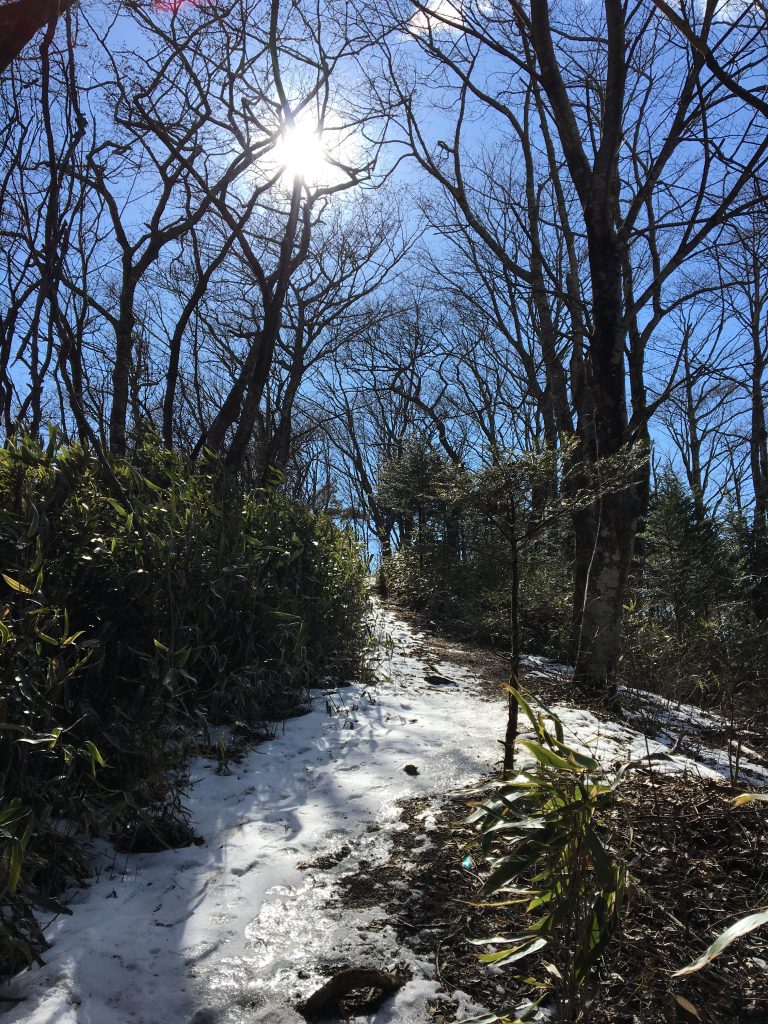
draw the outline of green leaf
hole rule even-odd
[[[59,641],[47,634],[36,628],[35,633],[38,638],[42,640],[46,643],[52,646],[59,647]]]
[[[549,767],[570,772],[577,770],[578,766],[569,761],[538,743],[530,740],[517,740],[518,744],[529,750],[540,764]]]
[[[524,1009],[518,1009],[518,1015],[513,1024],[524,1024],[535,1017],[537,1013],[539,1005],[547,996],[547,992],[544,992],[543,994]]]
[[[17,592],[29,595],[32,594],[32,590],[28,587],[3,573],[2,576],[8,585]]]
[[[498,1024],[510,1018],[493,1014],[487,1014],[481,1016],[464,1019],[456,1024]]]
[[[27,818],[30,813],[30,809],[24,806],[18,798],[14,798],[6,809],[0,813],[0,827],[7,828]]]
[[[685,967],[673,973],[673,976],[682,976],[699,971],[718,956],[738,938],[768,923],[768,908],[763,908],[757,912],[740,919],[722,933],[697,960]]]
[[[501,688],[510,693],[519,706],[531,723],[538,734],[539,732],[539,724],[536,716],[528,703],[523,696],[521,692],[511,685],[505,685]]]
[[[509,950],[504,950],[488,954],[480,954],[479,959],[485,963],[499,965],[515,962],[531,954],[544,947],[547,943],[546,939],[540,937],[535,938],[523,945]]]
[[[11,893],[15,892],[20,876],[23,857],[23,851],[21,844],[18,840],[12,840],[10,846],[9,864],[8,873],[8,887]]]
[[[301,616],[294,614],[273,609],[269,609],[269,613],[271,616],[279,621],[294,624],[301,622]]]
[[[557,834],[554,826],[550,825],[545,828],[537,831],[534,835],[520,840],[511,853],[504,857],[485,882],[483,888],[485,892],[490,893],[497,891],[531,865],[542,853],[545,848],[549,848],[549,853],[553,854],[565,841]]]
[[[568,759],[573,761],[580,766],[591,771],[596,771],[599,767],[599,762],[594,758],[570,746],[559,739],[552,737],[551,740],[557,747]]]
[[[596,834],[590,830],[587,834],[586,839],[596,877],[603,888],[612,888],[616,882],[614,868],[610,857]]]
[[[89,740],[84,740],[84,746],[90,755],[92,766],[92,770],[95,775],[95,765],[97,764],[101,767],[106,767],[106,763],[95,744]]]
[[[183,667],[189,659],[191,652],[191,648],[187,645],[186,645],[175,652],[174,661],[175,667]]]
[[[31,516],[31,520],[26,532],[27,539],[32,539],[38,531],[39,527],[39,514],[37,508],[34,504],[30,504]]]
[[[471,939],[467,940],[470,945],[478,946],[488,944],[513,944],[517,943],[519,945],[523,942],[528,940],[529,936],[522,934],[508,936],[495,936],[484,938]]]

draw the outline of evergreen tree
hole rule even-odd
[[[645,552],[644,567],[639,595],[646,612],[680,635],[703,619],[709,618],[725,600],[732,596],[735,570],[734,554],[727,541],[722,526],[709,516],[702,517],[694,497],[675,473],[669,468],[661,476],[652,495],[644,534]]]

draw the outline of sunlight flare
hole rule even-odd
[[[283,174],[291,179],[300,178],[308,185],[313,186],[323,183],[323,179],[328,177],[331,168],[323,138],[323,134],[319,127],[307,118],[300,118],[282,132],[275,153],[278,165],[284,168]]]
[[[315,189],[331,187],[347,179],[350,173],[344,168],[353,158],[352,152],[353,146],[348,134],[340,128],[321,123],[309,113],[302,113],[297,116],[292,124],[283,129],[274,152],[275,161],[282,172],[283,178],[292,182],[298,179],[308,188]]]

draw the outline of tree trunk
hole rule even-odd
[[[266,314],[253,371],[245,392],[238,424],[232,441],[226,453],[225,462],[228,468],[237,471],[243,462],[248,445],[251,440],[258,415],[259,408],[266,386],[279,333],[282,313],[282,298],[280,303],[273,302]]]
[[[298,296],[298,319],[294,332],[293,350],[288,382],[282,400],[277,428],[273,432],[266,449],[263,470],[266,474],[270,466],[282,471],[286,469],[290,457],[293,437],[293,413],[296,399],[305,371],[304,355],[313,341],[311,334],[305,345],[305,325],[304,304]]]
[[[626,61],[625,12],[619,0],[604,0],[607,40],[603,114],[599,145],[592,160],[587,156],[578,122],[554,47],[548,0],[530,0],[530,39],[538,62],[542,87],[549,101],[568,171],[580,201],[586,233],[591,301],[592,329],[588,339],[584,402],[579,419],[580,454],[594,465],[620,451],[627,437],[625,345],[627,333],[623,289],[623,246],[616,233],[620,184],[617,168],[622,135],[627,66]],[[576,643],[576,678],[590,688],[602,693],[609,684],[618,661],[625,588],[634,545],[637,522],[634,496],[629,492],[596,497],[591,530],[587,513],[576,515],[576,571],[575,620],[579,625]]]
[[[615,676],[620,652],[621,630],[626,589],[638,525],[636,485],[621,492],[604,495],[598,503],[593,524],[591,549],[577,551],[577,563],[581,568],[582,593],[576,593],[575,600],[580,603],[578,629],[576,639],[575,680],[594,694],[611,698],[615,695]]]
[[[638,525],[637,500],[634,486],[617,493],[597,495],[592,515],[592,530],[577,529],[576,562],[581,590],[576,592],[576,603],[580,608],[580,623],[576,645],[575,673],[577,681],[597,693],[604,694],[613,684],[613,676],[618,663],[625,593]],[[590,461],[598,465],[600,460],[617,454],[625,442],[627,427],[625,352],[626,331],[623,313],[621,255],[612,226],[601,219],[588,223],[588,241],[592,300],[593,330],[589,348],[591,378],[588,386],[592,409],[591,444],[583,446]]]
[[[236,233],[232,232],[217,255],[203,271],[201,267],[198,246],[193,237],[193,243],[196,262],[197,278],[195,285],[184,306],[169,343],[169,361],[166,390],[164,395],[162,428],[164,445],[170,450],[173,446],[174,408],[178,383],[182,341],[187,328],[207,289],[214,272],[219,268],[229,253],[236,239]]]
[[[118,322],[115,328],[115,358],[112,375],[112,399],[109,424],[110,448],[113,454],[124,455],[127,448],[127,421],[130,387],[130,375],[133,352],[133,338],[136,321],[134,307],[134,288],[132,282],[133,275],[130,271],[121,291]]]
[[[752,560],[753,589],[752,594],[752,604],[755,615],[761,619],[768,617],[768,437],[763,390],[763,378],[765,370],[765,354],[762,343],[760,317],[763,306],[759,290],[760,286],[759,268],[755,267],[755,293],[752,332],[753,351],[751,385],[750,465],[754,497]]]
[[[4,73],[13,60],[17,57],[38,31],[65,12],[72,4],[73,0],[11,0],[11,2],[0,5],[0,73]]]
[[[264,304],[264,318],[257,346],[253,346],[240,376],[210,428],[204,442],[217,451],[221,451],[227,431],[240,419],[225,457],[225,465],[236,472],[242,464],[255,426],[260,404],[269,375],[282,321],[283,309],[292,274],[307,255],[309,240],[309,212],[305,209],[304,228],[300,240],[298,253],[294,253],[301,212],[302,185],[300,177],[293,182],[290,207],[273,284],[262,288],[262,300]]]
[[[519,547],[515,509],[512,505],[508,523],[512,549],[510,611],[511,649],[510,686],[516,690],[520,689],[519,672],[521,653],[521,643],[519,609],[520,581],[519,570]],[[518,732],[519,705],[514,694],[508,693],[507,721],[504,742],[503,775],[512,772],[514,765],[515,744]]]
[[[241,403],[249,381],[254,371],[258,358],[261,335],[259,339],[252,344],[240,373],[229,392],[221,407],[207,430],[200,439],[196,448],[196,453],[204,446],[218,453],[222,452],[227,432],[237,419]]]

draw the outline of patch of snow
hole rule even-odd
[[[622,761],[645,761],[661,772],[692,772],[702,777],[756,785],[768,785],[768,766],[756,752],[742,745],[737,758],[732,744],[706,741],[704,737],[715,733],[720,738],[729,731],[729,724],[724,717],[689,704],[672,701],[647,691],[619,686],[618,691],[623,696],[622,709],[628,724],[599,720],[587,710],[557,705],[551,710],[560,717],[566,729],[566,739],[573,745],[591,754],[605,765]],[[526,655],[521,662],[528,668],[527,679],[545,678],[550,675],[572,676],[573,668],[543,657]]]
[[[572,676],[574,671],[572,666],[567,665],[541,655],[528,655],[526,654],[521,657],[520,662],[521,666],[527,669],[529,673],[535,675],[537,671],[544,676],[549,675],[553,675]]]
[[[418,796],[433,797],[465,787],[498,765],[504,705],[477,701],[465,673],[447,665],[456,686],[432,686],[424,679],[431,669],[409,653],[420,637],[392,616],[384,616],[392,653],[382,657],[377,685],[313,693],[311,713],[288,721],[281,735],[254,748],[229,775],[216,775],[214,761],[194,762],[186,804],[206,846],[151,854],[117,855],[103,843],[94,850],[97,876],[71,899],[72,917],[51,920],[45,932],[54,945],[45,955],[46,966],[18,975],[7,995],[24,999],[4,1016],[8,1024],[167,1024],[244,1024],[256,1020],[271,1024],[291,1024],[300,1019],[291,1007],[317,989],[333,969],[345,966],[409,967],[414,977],[368,1021],[416,1024],[427,1019],[426,1005],[438,991],[434,965],[404,949],[382,911],[343,907],[333,899],[336,877],[355,872],[361,859],[380,864],[388,860],[389,834],[400,816],[396,801]],[[298,866],[346,844],[351,854],[329,871]],[[419,767],[416,777],[402,771],[408,763]],[[426,832],[433,820],[430,810],[423,815]]]
[[[89,886],[71,897],[72,917],[50,920],[46,931],[53,944],[44,966],[18,975],[5,995],[24,999],[4,1015],[8,1024],[297,1024],[302,1020],[292,1008],[343,966],[408,967],[413,978],[366,1020],[370,1024],[419,1024],[429,1019],[427,1004],[441,995],[459,1001],[461,1016],[485,1012],[462,993],[443,993],[432,960],[403,947],[382,908],[353,908],[338,901],[337,879],[360,870],[362,860],[374,865],[388,862],[391,832],[401,827],[398,801],[414,797],[435,798],[464,789],[499,767],[506,703],[478,699],[474,675],[450,661],[432,665],[413,654],[425,637],[389,613],[381,614],[383,637],[376,684],[313,692],[311,713],[287,722],[281,735],[254,748],[228,775],[216,775],[214,762],[200,759],[192,765],[187,804],[205,847],[138,855],[118,855],[104,843],[94,846],[96,874]],[[710,762],[709,754],[676,752],[669,734],[651,738],[623,723],[606,722],[579,708],[556,707],[570,743],[593,753],[606,765],[655,756],[654,771],[692,771],[720,779],[724,767]],[[312,861],[346,846],[350,852],[326,871],[310,865]],[[525,661],[543,675],[568,669],[542,658]],[[420,819],[426,849],[435,809],[427,805]],[[454,685],[432,685],[424,678],[436,669]],[[680,716],[691,723],[698,716],[681,707]],[[417,776],[404,771],[405,765],[416,765]]]

